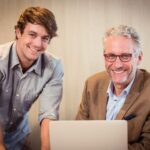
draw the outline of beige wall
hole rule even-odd
[[[13,28],[21,11],[25,8],[32,5],[37,6],[43,6],[48,8],[54,12],[58,26],[58,37],[52,40],[50,45],[49,50],[58,56],[61,57],[64,65],[64,70],[65,74],[64,79],[64,93],[60,111],[60,119],[71,120],[69,119],[74,119],[80,102],[84,83],[85,79],[90,75],[96,72],[104,70],[104,66],[102,54],[102,37],[104,33],[105,29],[111,26],[122,24],[126,24],[135,27],[140,34],[142,39],[143,45],[144,59],[140,67],[145,68],[150,71],[150,63],[147,61],[150,57],[149,49],[150,49],[149,39],[150,29],[150,0],[2,0],[0,2],[0,44],[1,44],[14,39],[14,30]],[[37,124],[38,102],[32,108],[30,112],[30,118],[31,126],[33,130],[32,139],[32,144],[34,149],[38,150],[39,144],[39,128]]]

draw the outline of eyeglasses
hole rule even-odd
[[[105,60],[109,62],[115,62],[118,56],[119,58],[122,62],[129,62],[131,60],[132,56],[132,54],[130,53],[124,53],[120,55],[116,55],[112,53],[107,53],[109,54],[104,54]]]

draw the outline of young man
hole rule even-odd
[[[26,141],[27,137],[30,132],[28,121],[28,117],[27,113],[34,102],[37,98],[40,102],[39,111],[39,121],[41,128],[41,150],[50,150],[49,135],[49,130],[48,126],[50,121],[58,119],[59,115],[59,107],[62,96],[62,91],[63,75],[62,64],[60,60],[49,53],[46,50],[52,38],[56,35],[57,27],[54,16],[52,12],[45,8],[35,7],[29,7],[22,13],[15,27],[16,39],[15,41],[0,46],[0,141],[0,145],[3,149],[12,150],[16,150],[27,149]]]
[[[104,49],[104,53],[105,63],[106,72],[97,73],[88,79],[85,84],[82,101],[80,105],[79,111],[77,115],[77,119],[102,120],[121,120],[123,119],[128,120],[128,146],[129,150],[150,150],[150,73],[145,70],[137,69],[142,59],[142,55],[140,41],[139,36],[135,30],[131,27],[122,25],[118,27],[109,29],[106,33],[103,42]]]

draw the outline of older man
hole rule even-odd
[[[137,69],[142,59],[142,55],[139,35],[133,28],[125,25],[121,25],[117,27],[109,29],[106,33],[103,40],[104,54],[106,72],[98,73],[88,78],[85,84],[83,95],[79,110],[77,115],[77,119],[96,120],[120,120],[124,119],[128,121],[128,146],[129,150],[150,150],[150,73],[142,69]]]

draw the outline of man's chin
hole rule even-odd
[[[28,58],[28,61],[33,62],[39,58],[37,57],[32,57]]]
[[[122,86],[126,85],[127,81],[128,80],[113,80],[111,81],[115,84],[113,85],[117,85],[120,86],[118,85]]]
[[[31,55],[30,58],[31,60],[35,60],[40,56],[38,55]]]
[[[123,78],[119,77],[121,78],[112,78],[113,83],[118,84],[125,84],[123,83],[127,82],[127,78]]]

